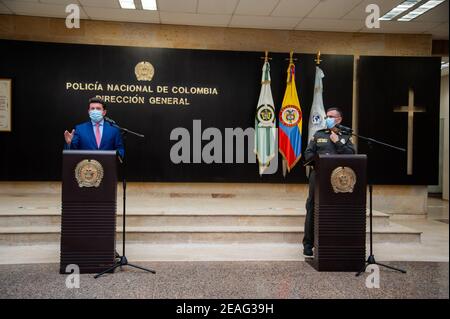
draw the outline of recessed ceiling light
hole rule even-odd
[[[405,12],[421,1],[422,0],[406,0],[400,4],[395,7],[380,18],[378,19],[380,20],[384,20],[388,21],[391,20],[402,13]]]
[[[404,16],[398,19],[398,21],[410,21],[430,10],[445,1],[446,0],[430,0],[425,3],[414,10],[410,12]]]
[[[141,0],[142,6],[144,10],[157,10],[157,5],[156,0]]]
[[[122,9],[136,9],[135,5],[133,0],[119,0],[120,5]]]

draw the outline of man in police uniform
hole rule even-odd
[[[341,123],[343,118],[342,111],[338,108],[333,107],[328,109],[326,113],[326,122],[327,128],[316,132],[308,145],[304,155],[306,161],[312,160],[316,154],[354,154],[355,152],[354,146],[352,142],[351,135],[345,133],[336,128],[336,125]],[[305,257],[313,257],[314,237],[314,199],[315,177],[315,171],[312,169],[309,176],[309,194],[306,203],[306,213],[303,244]]]

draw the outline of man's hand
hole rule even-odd
[[[335,143],[339,140],[339,136],[334,132],[331,132],[330,138],[333,143]]]
[[[71,144],[75,131],[74,129],[70,132],[67,131],[67,129],[64,133],[64,137],[67,144]]]

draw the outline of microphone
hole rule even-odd
[[[104,116],[104,120],[112,124],[116,124],[116,122],[110,118],[106,116]]]
[[[342,131],[342,132],[351,134],[353,131],[353,129],[349,127],[344,126],[339,124],[336,124],[335,127]]]

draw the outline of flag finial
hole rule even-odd
[[[272,59],[272,58],[269,57],[269,51],[267,50],[265,50],[265,56],[260,58],[263,59],[264,59],[264,63],[265,63]]]
[[[320,63],[322,60],[320,59],[321,55],[321,54],[320,50],[319,50],[316,56],[316,59],[314,60],[316,63],[316,65],[320,65]]]
[[[284,60],[289,60],[289,62],[290,64],[294,64],[294,61],[297,61],[297,58],[293,58],[294,51],[290,51],[290,55],[289,59],[287,58]]]

